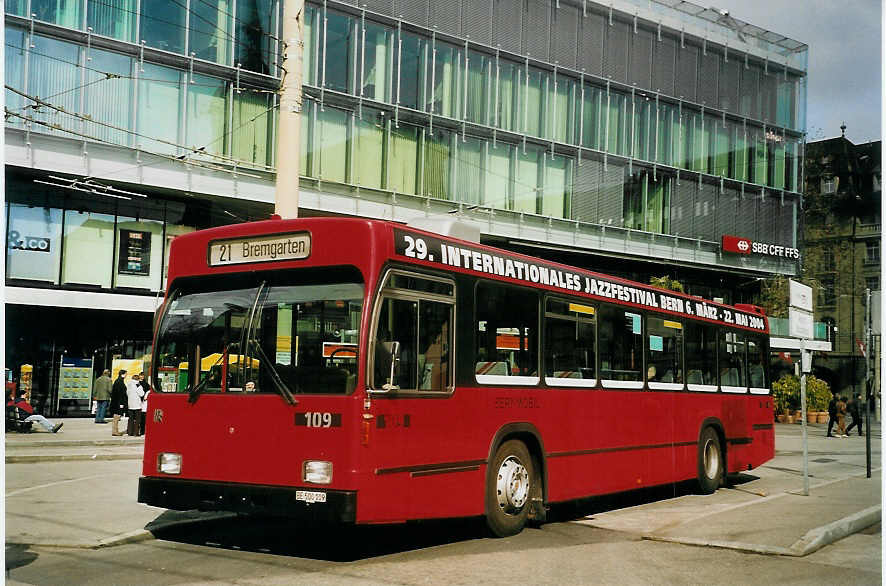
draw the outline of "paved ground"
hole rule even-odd
[[[560,520],[576,519],[574,523],[639,535],[644,539],[792,556],[805,555],[852,534],[852,541],[878,547],[881,494],[879,425],[874,428],[873,478],[866,479],[864,438],[826,439],[824,426],[809,426],[810,496],[802,496],[802,448],[799,425],[776,425],[776,458],[759,469],[739,476],[732,487],[703,497],[679,486],[592,503],[590,514],[559,512]],[[111,437],[110,428],[85,419],[69,419],[60,433],[6,434],[6,543],[91,548],[149,539],[164,526],[191,520],[206,520],[206,514],[171,512],[135,503],[143,438]],[[94,460],[84,475],[84,460]],[[874,526],[873,537],[863,532]]]

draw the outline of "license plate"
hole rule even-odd
[[[323,492],[307,491],[296,491],[296,500],[303,501],[307,503],[325,503],[327,499],[326,498],[327,494]]]

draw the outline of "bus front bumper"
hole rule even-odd
[[[354,523],[356,519],[356,491],[318,490],[314,488],[302,488],[217,482],[155,477],[139,477],[138,502],[166,509],[183,510],[224,511],[258,514],[327,522]],[[318,495],[323,495],[324,502],[318,502]]]

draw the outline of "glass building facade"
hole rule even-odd
[[[730,234],[796,247],[805,125],[806,45],[690,3],[671,0],[622,0],[600,3],[584,0],[307,0],[304,13],[303,94],[300,164],[305,214],[360,213],[399,220],[421,210],[457,210],[483,218],[486,233],[499,244],[516,235],[528,247],[556,243],[592,260],[616,252],[623,258],[701,266],[702,272],[740,272],[744,275],[796,274],[797,261],[786,259],[727,259],[719,251],[720,236]],[[167,244],[174,235],[203,227],[265,217],[272,213],[273,173],[279,163],[275,154],[283,1],[279,0],[11,0],[5,3],[7,182],[6,286],[149,296],[163,290]],[[80,184],[68,186],[59,177],[89,177],[148,197],[112,197]],[[729,297],[729,292],[697,288],[697,294]],[[139,251],[130,265],[129,245]]]

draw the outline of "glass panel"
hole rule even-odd
[[[87,0],[87,25],[93,28],[94,33],[129,42],[135,42],[136,22],[136,12],[137,0],[117,0],[111,3],[104,0]]]
[[[388,189],[396,192],[412,194],[417,193],[418,163],[418,151],[420,128],[401,124],[399,128],[394,127],[389,120],[390,136],[389,151],[387,164],[388,170]]]
[[[538,204],[539,170],[543,153],[542,149],[533,145],[526,145],[525,149],[517,147],[516,167],[514,191],[514,201],[513,210],[522,212],[538,213]]]
[[[732,144],[733,169],[729,176],[740,181],[748,181],[748,145],[746,131],[740,126],[736,124],[731,127],[731,131],[733,139]]]
[[[686,380],[688,384],[717,385],[716,375],[716,327],[693,323],[685,323],[685,344]]]
[[[5,84],[24,92],[25,87],[24,78],[24,68],[26,56],[25,39],[25,30],[6,26],[5,31]],[[25,98],[6,89],[5,94],[5,105],[10,110],[25,116],[30,114],[21,110],[28,102]],[[23,120],[19,118],[8,116],[5,123],[9,126],[23,126]],[[9,11],[9,5],[6,10]]]
[[[186,16],[186,4],[178,0],[153,0],[141,2],[140,17],[140,38],[147,46],[177,53],[183,53],[185,48]]]
[[[71,112],[80,112],[80,88],[82,84],[79,66],[79,47],[73,44],[35,35],[32,39],[35,46],[31,51],[28,70],[28,94],[41,97],[45,101]],[[80,130],[82,122],[73,116],[47,108],[30,109],[26,113],[35,119],[67,129]],[[51,132],[48,127],[36,125],[33,129],[43,132]]]
[[[726,177],[730,177],[730,150],[729,139],[730,135],[728,129],[721,120],[711,118],[706,121],[710,124],[711,132],[710,134],[711,138],[710,157],[712,164],[711,172],[715,175]]]
[[[273,121],[270,106],[270,99],[267,94],[248,91],[233,94],[233,105],[232,150],[231,155],[237,160],[260,165],[269,165],[271,132]],[[304,141],[308,138],[310,130],[305,113],[309,111],[310,105],[306,99],[302,113],[302,149],[301,156],[303,162],[307,154],[307,145]],[[306,166],[302,164],[303,172]]]
[[[466,119],[479,124],[489,125],[492,117],[491,106],[494,90],[494,57],[473,51],[469,51],[468,85],[466,111]]]
[[[239,63],[246,70],[267,74],[271,73],[271,65],[274,61],[273,49],[277,30],[274,24],[278,6],[278,0],[236,0],[235,53],[234,64]],[[208,0],[197,0],[202,3]]]
[[[572,159],[564,156],[549,157],[545,155],[544,160],[545,169],[544,186],[541,196],[542,215],[560,218],[569,217],[569,211],[567,205],[570,199],[572,184]]]
[[[635,96],[634,105],[635,114],[633,136],[634,134],[633,157],[641,160],[652,161],[654,157],[655,107],[655,102],[647,96],[641,95]]]
[[[778,83],[777,100],[776,123],[780,126],[794,129],[798,128],[796,121],[796,86],[797,80],[792,75],[785,79],[784,76],[779,76]]]
[[[787,138],[785,148],[785,189],[792,191],[797,191],[798,169],[798,155],[799,145],[796,139]]]
[[[768,389],[769,387],[766,374],[766,366],[768,363],[768,358],[765,346],[762,340],[758,340],[749,335],[747,339],[748,353],[748,383],[751,388]]]
[[[187,132],[186,145],[193,148],[203,149],[207,152],[219,154],[224,152],[225,148],[226,106],[226,81],[202,75],[193,74],[187,88],[187,111],[186,118]]]
[[[401,53],[399,59],[400,74],[399,79],[399,104],[412,109],[425,110],[425,101],[424,90],[426,86],[426,80],[429,46],[427,39],[406,33],[402,33]]]
[[[163,153],[174,154],[178,151],[175,146],[159,142],[146,137],[156,138],[178,144],[180,123],[179,112],[181,100],[181,73],[175,70],[144,62],[144,73],[140,74],[138,86],[138,104],[137,129],[140,134],[136,139],[145,150]]]
[[[558,75],[555,89],[552,76],[548,76],[548,86],[545,98],[544,116],[545,120],[545,138],[566,143],[572,143],[571,106],[576,83],[567,77]]]
[[[95,285],[105,288],[110,288],[114,256],[114,216],[109,214],[69,210],[65,211],[64,239],[64,258],[62,270],[62,284]]]
[[[319,12],[314,6],[307,4],[305,7],[304,28],[303,33],[304,37],[303,64],[303,83],[306,85],[318,85],[317,76],[317,55],[319,54],[318,37],[319,28],[317,20]]]
[[[484,174],[483,162],[484,158],[485,141],[471,137],[466,136],[464,140],[456,139],[458,158],[456,197],[458,201],[474,204],[480,203],[479,198],[482,191],[482,181]]]
[[[131,108],[133,89],[131,74],[132,59],[118,54],[92,49],[90,53],[92,69],[85,69],[86,84],[84,88],[87,115],[93,120],[125,129],[118,130],[92,122],[85,122],[85,133],[112,143],[122,145],[130,145],[130,135],[125,130],[132,130]],[[121,78],[109,78],[95,70],[121,75]]]
[[[450,131],[438,128],[433,131],[425,130],[425,139],[424,180],[424,194],[439,199],[452,199],[450,180],[450,173],[451,157],[450,152],[453,136]]]
[[[740,102],[740,115],[756,119],[760,119],[760,104],[759,87],[761,71],[760,67],[754,64],[750,64],[749,66],[741,69]]]
[[[608,135],[607,146],[607,151],[614,154],[627,156],[629,152],[631,127],[630,98],[615,92],[610,92],[609,96],[608,105],[607,127],[606,131]]]
[[[749,180],[757,184],[765,185],[767,181],[767,148],[765,139],[761,130],[756,128],[748,129],[748,136],[750,175]]]
[[[743,334],[725,331],[721,335],[719,349],[720,386],[746,387],[745,341]]]
[[[778,189],[784,189],[785,185],[785,160],[786,152],[784,138],[780,136],[778,140],[767,140],[770,159],[770,167],[771,165],[769,186]]]
[[[30,8],[31,12],[37,20],[53,23],[60,26],[82,30],[82,15],[81,11],[83,4],[83,0],[31,0]]]
[[[159,221],[134,218],[118,217],[117,226],[117,243],[114,262],[115,272],[115,286],[144,289],[154,291],[161,290],[161,262],[163,251],[162,243],[163,233],[163,222]]]
[[[325,180],[345,183],[347,178],[348,132],[348,122],[351,113],[328,107],[318,110],[320,148],[319,157],[319,177]],[[318,155],[315,149],[314,156]]]
[[[324,48],[325,70],[325,87],[343,92],[352,92],[352,80],[354,73],[353,62],[355,49],[354,44],[355,24],[352,18],[332,12],[327,12],[326,39]]]
[[[433,81],[433,91],[429,87],[427,95],[432,99],[432,112],[439,115],[462,119],[462,106],[464,75],[464,54],[462,49],[437,41],[435,47],[435,60]]]
[[[303,106],[300,116],[301,120],[300,147],[300,174],[304,176],[315,177],[312,152],[313,148],[315,135],[314,124],[314,111],[317,106],[313,100],[304,99]],[[270,120],[271,128],[273,128],[273,120]],[[273,164],[270,160],[268,164]]]
[[[494,146],[488,143],[484,184],[483,204],[494,207],[505,209],[509,209],[511,182],[511,165],[514,155],[514,146],[505,143],[497,142]]]
[[[478,382],[498,382],[485,377],[493,376],[538,377],[538,324],[539,302],[537,293],[493,284],[482,283],[477,287],[476,308],[477,313],[475,371]]]
[[[193,53],[196,58],[227,65],[231,65],[231,48],[233,36],[232,0],[217,0],[210,2],[203,0],[190,0],[189,28],[189,53]]]
[[[549,74],[540,70],[529,67],[528,84],[524,78],[521,89],[523,124],[523,130],[527,135],[542,137],[543,123],[545,113],[543,97],[549,85],[552,81]]]
[[[599,311],[600,377],[605,380],[622,381],[643,381],[643,342],[642,315],[621,309],[615,306],[602,306]]]
[[[9,223],[7,230],[6,278],[36,280],[58,284],[61,249],[61,234],[62,210],[54,208],[32,207],[25,205],[9,203]]]
[[[355,118],[356,152],[360,154],[355,159],[355,174],[354,183],[363,186],[378,189],[382,188],[383,158],[383,147],[385,135],[384,130],[385,120],[384,113],[364,107],[362,118]]]
[[[391,102],[391,70],[393,55],[393,42],[394,32],[375,24],[367,23],[365,31],[365,53],[362,65],[363,75],[363,97],[382,102]]]
[[[498,118],[495,126],[512,132],[522,127],[523,122],[521,109],[519,107],[523,90],[523,82],[524,69],[516,64],[510,62],[499,60],[498,84]]]
[[[547,313],[545,317],[545,376],[557,379],[596,379],[595,365],[596,357],[595,341],[596,331],[594,308],[590,306],[581,306],[581,312],[569,311],[576,304],[551,299],[547,300]],[[556,384],[559,380],[549,381],[548,384]]]
[[[647,351],[646,355],[647,373],[647,382],[673,383],[683,384],[683,333],[682,324],[677,321],[651,316],[647,320]]]
[[[602,115],[605,97],[605,92],[597,87],[585,84],[584,91],[584,100],[582,106],[582,113],[583,119],[580,125],[581,137],[581,145],[593,149],[601,149],[602,137],[605,131],[605,123]]]
[[[19,16],[28,17],[27,12],[28,0],[6,0],[4,8],[6,13]],[[9,38],[7,34],[7,43]]]

